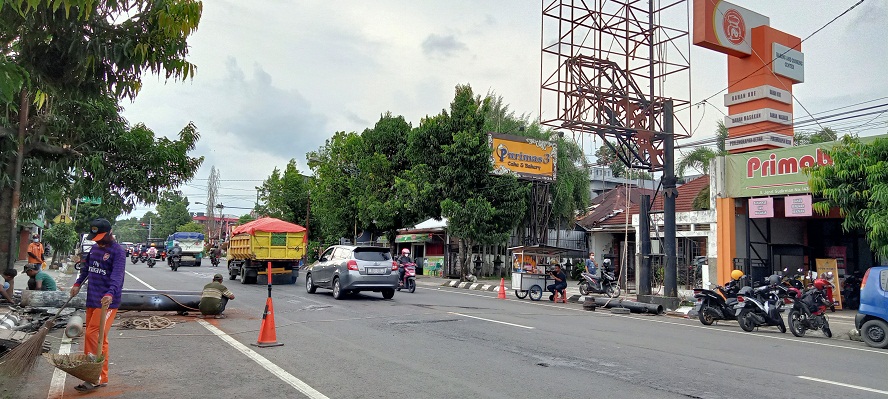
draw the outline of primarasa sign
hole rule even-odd
[[[832,165],[832,160],[824,149],[833,147],[837,142],[831,142],[811,145],[753,152],[726,156],[725,197],[740,198],[787,194],[798,194],[811,192],[808,186],[809,176],[805,173],[806,168],[822,165]]]

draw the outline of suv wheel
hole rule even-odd
[[[337,276],[337,278],[334,278],[332,287],[333,293],[333,298],[339,300],[345,298],[345,294],[341,288],[340,280]]]
[[[874,319],[864,323],[860,331],[860,336],[869,346],[877,348],[888,348],[888,323],[882,320]]]
[[[311,274],[306,274],[305,281],[306,281],[305,286],[307,293],[312,294],[316,293],[317,286],[313,284],[313,280]]]

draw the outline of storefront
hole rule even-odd
[[[834,142],[729,155],[717,160],[714,170],[716,197],[718,255],[716,284],[724,284],[732,270],[739,269],[756,280],[785,269],[790,273],[800,268],[805,272],[819,272],[833,267],[841,279],[854,273],[861,273],[877,263],[877,257],[872,251],[863,231],[844,231],[841,225],[843,218],[838,209],[833,209],[827,214],[819,214],[812,209],[812,204],[822,200],[811,194],[808,184],[809,177],[805,169],[819,165],[830,165],[832,161],[824,149],[832,148]]]
[[[447,219],[441,221],[430,219],[409,229],[400,230],[395,240],[397,253],[394,255],[398,257],[402,249],[406,248],[411,251],[411,256],[417,264],[417,273],[422,275],[439,276],[445,265],[446,239],[445,228],[447,224]]]

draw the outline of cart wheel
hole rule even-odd
[[[530,299],[534,301],[538,301],[541,299],[543,290],[542,289],[539,285],[534,285],[530,288],[529,293],[529,295]]]
[[[520,299],[524,299],[527,295],[528,291],[522,290],[515,290],[514,292],[517,298],[518,297]]]

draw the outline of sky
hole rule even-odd
[[[477,94],[496,93],[517,113],[539,118],[540,100],[542,4],[553,0],[417,1],[376,0],[372,1],[204,0],[200,26],[190,39],[190,61],[198,66],[194,78],[183,82],[148,76],[136,101],[124,103],[124,115],[132,125],[142,121],[158,135],[173,137],[191,120],[202,136],[193,155],[206,157],[194,180],[180,188],[192,203],[191,212],[205,211],[193,202],[205,202],[207,179],[212,165],[220,171],[218,202],[226,206],[225,214],[247,214],[257,198],[255,188],[277,168],[283,169],[291,158],[305,174],[305,153],[319,149],[336,131],[360,132],[374,124],[384,112],[402,115],[415,127],[424,118],[449,107],[457,84],[470,84]],[[888,47],[884,39],[884,25],[888,18],[888,0],[868,0],[802,43],[805,60],[805,82],[794,86],[796,120],[840,107],[888,96]],[[732,2],[769,17],[771,26],[804,39],[859,1],[736,0]],[[726,88],[726,55],[691,45],[683,44],[690,62],[689,85],[678,77],[665,83],[694,104]],[[726,108],[718,94],[705,105],[691,107],[683,117],[694,135],[687,142],[711,137]],[[863,128],[840,126],[839,133],[876,134],[888,132],[888,122]],[[661,23],[687,29],[686,4]],[[591,156],[597,143],[580,137],[585,151]],[[130,216],[139,217],[154,207],[142,204]],[[875,122],[888,121],[888,115],[881,115]]]

